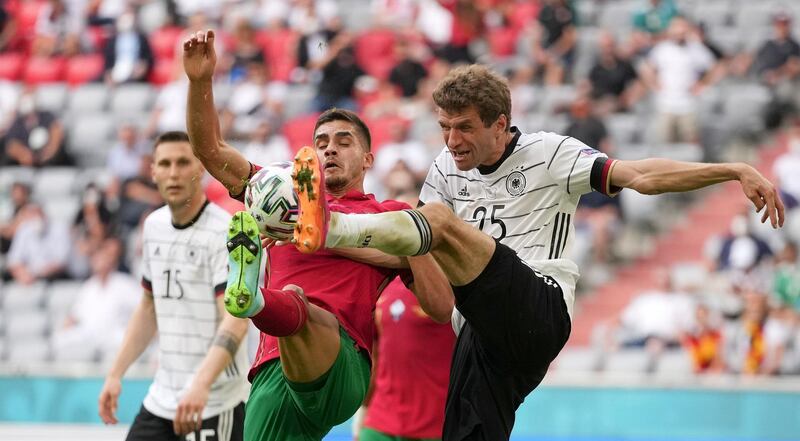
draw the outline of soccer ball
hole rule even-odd
[[[292,162],[276,162],[268,165],[255,173],[248,183],[245,192],[245,208],[253,216],[257,223],[261,233],[269,238],[277,240],[286,240],[291,237],[298,217],[298,205],[297,196],[294,190],[291,174]]]

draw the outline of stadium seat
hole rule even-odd
[[[47,217],[51,219],[56,219],[61,220],[64,222],[70,222],[76,215],[80,206],[80,201],[78,197],[70,195],[57,198],[48,199],[43,202],[43,208]]]
[[[709,29],[724,26],[731,24],[733,18],[731,14],[734,10],[729,0],[706,0],[698,2],[694,9],[692,16],[697,20],[706,24]]]
[[[282,29],[259,34],[259,40],[264,50],[264,56],[268,63],[270,68],[270,75],[273,80],[284,81],[289,81],[292,72],[297,64],[296,55],[297,49],[298,35],[293,31],[286,29]]]
[[[8,347],[7,350],[7,360],[12,363],[26,364],[29,363],[40,363],[50,360],[50,347],[49,342],[45,339],[38,339],[29,341],[21,341],[7,340]]]
[[[68,92],[66,85],[59,83],[52,83],[50,84],[42,84],[36,88],[35,97],[36,107],[41,110],[45,110],[58,115],[64,108],[67,100]]]
[[[778,12],[785,11],[784,3],[780,1],[763,0],[761,1],[744,1],[739,4],[735,19],[734,25],[739,29],[748,33],[752,30],[758,29],[769,28],[772,16]]]
[[[100,79],[103,73],[104,65],[104,60],[102,55],[98,54],[90,54],[88,55],[81,55],[70,58],[67,65],[65,79],[70,85],[74,86]]]
[[[149,35],[151,34],[168,23],[169,17],[168,7],[166,2],[156,1],[146,1],[138,9],[138,19],[137,21],[143,32]]]
[[[181,27],[167,26],[159,29],[150,34],[149,41],[153,55],[158,60],[173,60],[178,50],[180,40],[184,31]]]
[[[29,285],[23,285],[12,282],[4,285],[5,294],[2,299],[2,306],[7,316],[9,312],[14,315],[17,311],[32,310],[40,308],[44,305],[45,289],[45,283],[39,282]]]
[[[110,110],[115,115],[140,113],[149,110],[155,96],[153,88],[148,84],[125,84],[117,87],[112,93],[110,101]]]
[[[297,84],[295,85],[290,85],[287,95],[288,99],[283,104],[285,117],[290,119],[308,112],[310,104],[316,95],[317,91],[313,85],[305,84]]]
[[[573,102],[577,96],[576,87],[569,85],[560,85],[562,86],[557,86],[545,88],[542,100],[541,108],[540,110],[544,113],[552,115],[557,114],[556,110],[565,108]]]
[[[49,167],[37,173],[34,182],[33,195],[36,200],[46,200],[49,198],[60,198],[58,197],[69,195],[72,190],[74,182],[79,170],[73,167]]]
[[[628,30],[632,28],[633,13],[636,11],[637,6],[641,4],[638,0],[620,0],[612,2],[606,2],[598,16],[598,25],[603,28],[611,30]]]
[[[52,283],[51,283],[47,289],[47,307],[51,312],[56,311],[67,310],[71,307],[78,295],[82,282],[76,281],[57,281]]]
[[[50,331],[50,321],[48,316],[40,311],[35,310],[21,311],[10,311],[6,310],[6,316],[5,335],[7,340],[35,340],[44,336]]]
[[[555,360],[555,368],[559,371],[579,372],[596,371],[601,367],[602,359],[602,354],[597,348],[569,348],[562,351]]]
[[[47,5],[48,1],[44,0],[30,0],[26,1],[18,2],[18,7],[16,15],[16,32],[25,38],[30,41],[35,34],[36,23],[43,8]]]
[[[15,182],[21,182],[31,184],[33,184],[33,178],[35,173],[33,169],[29,167],[15,166],[3,166],[0,175],[0,195],[6,195],[10,189],[11,185]]]
[[[410,123],[407,119],[395,116],[388,116],[375,119],[368,119],[364,121],[370,129],[371,139],[371,145],[373,153],[377,153],[383,145],[391,140],[391,130],[396,124],[407,125]]]
[[[606,358],[604,365],[604,370],[608,372],[631,373],[643,373],[652,372],[654,368],[654,360],[651,355],[647,353],[644,349],[621,349],[621,350],[609,353]]]
[[[149,75],[148,79],[150,83],[157,86],[161,86],[167,84],[172,81],[174,75],[173,74],[176,68],[174,60],[170,59],[155,60],[156,61]]]
[[[71,113],[78,113],[99,112],[105,109],[109,98],[109,88],[104,84],[83,84],[72,91],[69,98],[68,109]]]
[[[709,39],[720,47],[719,48],[726,56],[730,56],[739,52],[743,45],[743,36],[741,30],[734,27],[717,27],[710,29]]]
[[[38,84],[45,83],[60,82],[64,80],[65,67],[66,67],[66,58],[56,57],[49,58],[45,57],[31,57],[28,61],[23,72],[23,81],[28,84]]]
[[[286,122],[283,127],[283,131],[292,152],[296,152],[304,146],[312,144],[313,130],[319,115],[318,112],[297,117]]]
[[[0,79],[15,81],[19,80],[22,74],[26,59],[25,55],[20,53],[0,53]]]
[[[631,114],[612,114],[607,119],[605,123],[614,144],[627,144],[640,141],[641,134],[640,131],[641,124],[637,115]]]
[[[770,100],[771,94],[769,90],[763,85],[752,83],[747,84],[731,85],[724,94],[723,111],[726,119],[730,126],[740,133],[751,131],[756,132],[763,129],[763,121],[762,117],[764,108]]]
[[[56,346],[54,340],[51,344],[53,361],[58,362],[81,362],[83,363],[99,361],[99,351],[92,345],[80,345],[82,346],[71,345],[67,348],[63,348]],[[54,330],[54,334],[59,332],[59,329]]]
[[[487,38],[491,55],[496,58],[501,59],[514,55],[516,51],[517,37],[518,33],[515,29],[508,27],[499,27],[489,31]]]
[[[74,120],[70,127],[68,135],[68,146],[71,152],[80,157],[93,157],[102,163],[112,143],[111,137],[114,129],[114,121],[113,116],[103,113],[82,113],[76,115]]]
[[[677,378],[688,376],[693,374],[693,363],[688,353],[682,349],[665,351],[658,358],[655,367],[655,371],[660,377]]]
[[[355,54],[356,62],[369,74],[381,80],[386,79],[391,69],[396,63],[394,48],[396,37],[393,31],[389,30],[375,29],[366,32],[357,37],[355,44]]]

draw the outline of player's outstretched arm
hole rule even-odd
[[[156,317],[153,297],[151,292],[145,291],[127,326],[126,332],[120,349],[106,378],[98,400],[99,414],[105,424],[117,424],[116,413],[118,400],[121,390],[121,379],[129,367],[144,351],[152,340],[157,330]]]
[[[245,337],[248,327],[248,321],[234,317],[225,310],[222,296],[218,296],[217,301],[218,310],[223,318],[218,327],[212,344],[198,369],[190,386],[178,405],[173,425],[174,432],[180,436],[200,429],[202,422],[202,415],[211,387],[225,367],[229,365],[234,359],[240,344]]]
[[[414,277],[411,288],[418,300],[423,310],[435,321],[439,323],[446,323],[450,321],[454,305],[454,295],[450,283],[442,270],[430,254],[407,258]]]
[[[193,151],[196,157],[201,160],[207,170],[233,194],[240,194],[250,174],[250,164],[245,157],[235,149],[224,142],[220,134],[218,117],[213,100],[212,80],[216,61],[216,54],[214,48],[215,31],[209,30],[205,32],[199,31],[183,42],[183,59],[184,69],[189,79],[189,85],[187,109],[187,129]]]
[[[758,212],[765,208],[761,221],[762,223],[769,219],[773,228],[782,227],[784,222],[784,206],[774,185],[751,166],[743,163],[732,163],[712,164],[683,162],[664,159],[646,159],[635,161],[616,161],[611,171],[610,184],[616,187],[631,188],[642,194],[657,194],[669,192],[685,192],[728,181],[738,180],[746,197],[751,200]]]

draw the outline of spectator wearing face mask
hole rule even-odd
[[[128,10],[118,17],[116,21],[115,33],[106,45],[104,52],[105,63],[103,76],[106,83],[112,85],[130,82],[146,82],[154,62],[153,55],[146,36],[137,26],[135,12]]]
[[[71,165],[72,161],[64,147],[64,130],[62,124],[54,115],[49,112],[37,110],[33,90],[28,90],[20,98],[18,104],[18,112],[7,134],[5,151],[0,164],[9,165],[17,165],[34,167]]]
[[[64,278],[70,249],[69,230],[65,224],[48,220],[40,205],[30,204],[26,210],[26,219],[17,229],[12,240],[11,248],[8,254],[8,269],[13,280],[20,284],[27,285],[43,280],[52,280]]]

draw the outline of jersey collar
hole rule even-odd
[[[485,175],[493,173],[499,168],[502,164],[513,152],[516,146],[521,135],[521,131],[515,126],[512,126],[510,130],[514,135],[509,143],[508,143],[502,156],[497,162],[491,165],[485,166],[480,164],[477,168],[480,174]]]
[[[196,215],[188,222],[184,224],[177,224],[172,221],[172,226],[176,229],[182,230],[194,225],[203,213],[205,209],[209,204],[209,200],[207,198],[204,203]]]
[[[330,195],[331,194],[326,194],[328,201],[343,200],[365,200],[374,199],[374,194],[366,194],[357,190],[349,190],[340,198],[336,198]]]

